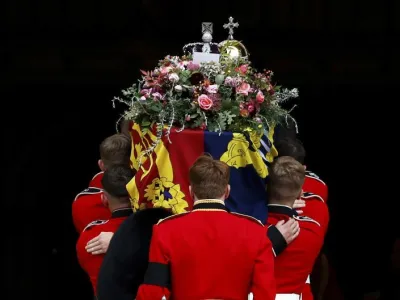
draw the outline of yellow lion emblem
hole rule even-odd
[[[249,165],[253,165],[258,175],[262,178],[266,178],[268,175],[268,168],[265,162],[271,163],[278,153],[273,144],[269,151],[264,158],[266,162],[263,159],[263,155],[260,149],[261,145],[261,141],[263,134],[256,131],[249,131],[244,134],[240,133],[233,133],[233,137],[227,147],[227,151],[221,156],[220,160],[226,163],[230,166],[238,169]],[[273,128],[268,134],[268,139],[273,143]]]

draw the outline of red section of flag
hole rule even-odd
[[[164,141],[169,151],[170,158],[173,168],[174,178],[174,182],[180,184],[181,191],[185,194],[185,200],[188,202],[189,206],[186,210],[191,210],[193,205],[193,200],[190,195],[189,188],[189,169],[198,157],[204,153],[204,130],[188,130],[184,132],[177,132],[177,129],[172,129],[170,136],[171,143],[168,141]]]

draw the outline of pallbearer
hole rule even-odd
[[[257,220],[251,217],[228,212],[223,202],[229,195],[230,190],[229,181],[229,167],[223,162],[215,160],[208,156],[200,156],[190,170],[190,191],[195,202],[193,211],[164,219],[154,226],[149,259],[149,265],[144,282],[140,287],[136,299],[141,300],[159,300],[163,298],[177,300],[220,299],[242,300],[247,298],[251,290],[255,299],[270,300],[275,299],[274,258],[272,252],[271,244],[265,235],[265,227]]]
[[[300,232],[298,236],[275,260],[275,271],[276,287],[277,291],[276,300],[299,300],[304,289],[307,279],[313,268],[315,261],[318,256],[323,244],[326,229],[324,224],[327,224],[328,216],[327,209],[324,215],[320,215],[318,221],[305,216],[299,216],[293,208],[294,201],[302,195],[302,188],[305,178],[305,167],[293,158],[288,156],[284,156],[279,158],[272,164],[268,186],[269,205],[268,206],[269,214],[266,224],[273,225],[282,220],[286,220],[293,218],[299,221],[300,228]]]

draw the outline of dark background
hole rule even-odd
[[[330,261],[337,269],[340,282],[346,293],[362,292],[376,289],[386,274],[384,268],[391,248],[390,239],[398,228],[395,223],[398,210],[390,173],[395,171],[395,135],[391,133],[397,120],[390,115],[398,98],[398,75],[400,46],[396,45],[400,31],[400,3],[377,1],[373,3],[354,0],[320,1],[316,0],[302,1],[281,0],[277,1],[174,1],[152,0],[132,1],[76,0],[5,0],[0,13],[2,83],[6,89],[2,97],[3,162],[1,168],[4,174],[2,194],[5,226],[4,254],[2,267],[7,299],[90,299],[90,284],[77,264],[74,251],[76,236],[71,221],[71,203],[76,193],[85,188],[91,177],[97,172],[98,146],[102,139],[115,132],[115,122],[122,108],[112,109],[111,99],[140,76],[139,69],[152,69],[166,54],[179,55],[184,44],[201,40],[201,22],[214,22],[214,41],[221,41],[228,36],[222,26],[231,14],[240,24],[234,36],[244,42],[251,54],[251,60],[256,67],[273,69],[275,80],[287,87],[298,87],[301,95],[295,114],[300,126],[300,134],[308,151],[308,167],[323,178],[330,187],[331,228],[326,243]],[[347,294],[347,299],[358,299],[358,295]]]

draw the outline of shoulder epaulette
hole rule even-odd
[[[321,226],[320,223],[309,217],[305,216],[294,216],[292,217],[298,221],[302,221],[311,222],[317,224],[319,226]]]
[[[90,188],[87,188],[78,194],[76,196],[74,200],[75,202],[80,196],[85,195],[94,194],[98,194],[102,192],[102,189],[97,188],[93,187],[88,187]]]
[[[255,222],[260,225],[264,227],[263,223],[259,220],[253,217],[248,215],[242,214],[235,212],[231,212],[231,214],[237,215],[237,216],[246,218],[254,222]]]
[[[319,195],[309,192],[304,192],[302,196],[300,197],[304,199],[316,198],[322,201],[323,203],[324,201],[324,199]]]
[[[323,181],[322,181],[320,177],[314,173],[310,171],[306,171],[305,174],[306,172],[306,177],[312,178],[320,182],[325,185],[327,184]]]
[[[97,225],[101,225],[106,223],[109,221],[107,220],[97,220],[95,221],[94,221],[88,224],[83,230],[84,231],[92,227]]]
[[[165,218],[159,220],[157,224],[158,225],[163,222],[168,221],[166,220],[171,220],[184,215],[186,215],[190,212],[186,212],[182,213],[169,216]]]

